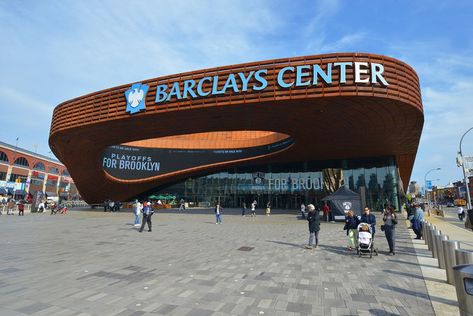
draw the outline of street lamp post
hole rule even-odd
[[[469,190],[468,181],[466,174],[465,165],[463,158],[462,149],[462,143],[463,139],[467,133],[473,130],[473,127],[471,127],[463,134],[460,140],[459,147],[459,154],[461,159],[461,163],[463,172],[465,186],[466,190],[467,202],[467,208],[470,209],[471,209],[471,199]]]
[[[431,172],[437,170],[441,170],[440,166],[439,168],[435,168],[431,169],[428,171],[427,172],[424,177],[425,196],[427,200],[429,206],[430,206],[430,202],[428,198],[427,180],[427,175]]]

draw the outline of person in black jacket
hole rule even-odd
[[[309,229],[309,242],[308,246],[305,247],[309,249],[317,248],[318,244],[318,235],[320,228],[320,221],[318,212],[316,212],[315,207],[312,203],[307,206],[308,211],[307,218]]]
[[[360,219],[360,223],[366,223],[370,225],[372,232],[372,238],[374,238],[375,232],[376,220],[376,216],[370,213],[370,209],[367,207],[364,208],[364,212],[362,215]]]

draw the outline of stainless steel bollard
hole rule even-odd
[[[473,316],[473,265],[469,264],[464,265],[458,265],[453,268],[455,281],[455,284],[460,314],[462,316]]]
[[[422,238],[424,239],[424,243],[427,245],[428,241],[427,243],[427,232],[428,228],[430,225],[430,223],[424,220],[422,224]]]
[[[437,250],[436,241],[437,236],[440,236],[441,232],[441,231],[437,229],[433,231],[432,241],[431,242],[432,249],[432,254],[433,258],[438,258],[438,254]]]
[[[445,271],[446,269],[447,281],[450,285],[455,285],[454,280],[453,267],[458,264],[456,264],[455,255],[455,250],[460,248],[459,247],[460,245],[459,241],[451,240],[443,240],[442,242],[446,266]]]
[[[432,242],[434,229],[432,225],[428,227],[427,236],[428,236],[427,241],[428,239],[428,248],[431,252],[432,250]]]
[[[438,256],[438,260],[439,268],[444,269],[445,269],[446,265],[446,261],[443,247],[443,241],[448,240],[448,236],[442,234],[436,237],[436,242],[435,242],[437,250]]]
[[[455,256],[456,264],[459,265],[469,264],[473,264],[473,251],[462,249],[458,249],[456,250],[455,251]]]

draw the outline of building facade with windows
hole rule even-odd
[[[256,199],[261,207],[270,201],[277,208],[297,208],[301,202],[314,202],[344,185],[361,194],[363,204],[378,209],[389,203],[399,208],[400,198],[407,189],[423,126],[424,118],[418,76],[410,66],[391,57],[362,53],[334,53],[263,61],[201,70],[160,77],[92,93],[60,104],[54,110],[49,141],[52,151],[67,167],[85,200],[91,203],[99,203],[106,199],[126,200],[155,193],[171,193],[194,203],[211,204],[218,200],[228,207],[236,207]]]
[[[9,195],[17,197],[23,197],[28,193],[34,194],[36,191],[40,191],[50,196],[57,196],[61,195],[65,197],[71,194],[76,195],[78,194],[73,181],[64,165],[56,160],[10,144],[0,142],[0,193],[3,195]]]

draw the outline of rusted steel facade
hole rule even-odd
[[[132,115],[125,112],[127,104],[124,94],[131,84],[124,85],[86,95],[60,104],[54,110],[49,141],[52,151],[67,167],[84,199],[89,202],[100,202],[107,198],[119,200],[127,199],[152,188],[200,174],[214,172],[237,165],[261,163],[281,163],[305,160],[345,159],[384,156],[394,156],[404,185],[408,184],[420,139],[424,118],[418,76],[412,68],[403,62],[384,56],[360,53],[341,53],[280,59],[214,68],[166,76],[142,81],[149,86],[145,111]],[[129,180],[115,178],[103,170],[101,158],[104,149],[112,145],[125,144],[138,147],[211,149],[224,148],[246,148],[274,143],[290,136],[294,143],[282,150],[263,155],[193,167],[143,179]],[[228,74],[266,69],[267,87],[263,90],[249,89],[245,92],[236,93],[231,90],[223,94],[155,103],[157,85],[178,83],[181,88],[186,80],[218,76],[218,87],[223,87]],[[327,84],[321,80],[316,85],[281,87],[277,85],[277,76],[283,68],[317,64],[324,65],[341,62],[379,63],[384,66],[383,76],[389,85],[354,82],[354,67],[346,67],[346,82],[340,84],[340,68],[332,68],[333,83]],[[294,72],[286,72],[284,80],[289,82],[297,80]],[[202,88],[209,92],[212,83],[206,82]],[[251,79],[248,86],[255,82]]]

